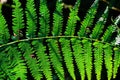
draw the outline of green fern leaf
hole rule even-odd
[[[37,16],[35,7],[34,0],[27,0],[26,7],[26,12],[27,26],[27,30],[26,34],[27,38],[31,38],[35,37],[35,33],[37,28],[36,24],[37,22]]]
[[[4,70],[3,72],[1,65],[0,67],[0,80],[4,80]],[[2,55],[2,57],[3,57],[3,56]],[[1,64],[1,63],[0,62],[0,64]]]
[[[48,36],[49,31],[50,32],[49,28],[50,28],[49,22],[50,20],[50,16],[49,11],[47,7],[47,0],[40,0],[40,9],[39,7],[40,11],[40,17],[39,21],[40,25],[39,36],[42,37]]]
[[[104,46],[104,55],[105,65],[107,70],[107,74],[108,80],[111,80],[112,74],[112,47],[108,44],[106,43]]]
[[[114,61],[113,74],[113,78],[115,78],[118,71],[118,67],[120,66],[120,52],[119,48],[114,48],[114,53],[115,51],[114,56]]]
[[[7,26],[5,18],[4,20],[4,15],[3,17],[1,10],[0,12],[0,44],[3,44],[8,42],[10,37],[9,32]]]
[[[117,27],[117,25],[120,21],[120,16],[118,16],[115,21],[113,25],[108,26],[108,29],[105,31],[103,36],[102,39],[103,42],[110,42],[111,40],[112,33],[114,33],[116,31]]]
[[[23,9],[21,7],[21,2],[20,4],[19,0],[14,0],[13,3],[14,1],[14,6],[13,4],[14,10],[13,8],[12,15],[13,17],[12,22],[13,26],[12,26],[14,34],[12,39],[15,40],[13,39],[17,40],[16,39],[18,40],[21,36],[20,30],[24,28],[24,24],[23,21],[24,23],[23,16]]]
[[[52,34],[53,36],[57,36],[61,35],[62,29],[63,24],[62,26],[63,22],[62,24],[63,21],[63,16],[62,12],[63,6],[61,1],[57,0],[56,7],[56,8],[53,14],[53,29]]]
[[[91,80],[91,76],[92,68],[92,47],[91,43],[92,45],[91,41],[87,40],[88,39],[84,39],[82,40],[84,52],[84,57],[86,70],[87,75],[88,79],[89,80]]]
[[[71,40],[72,44],[73,52],[74,50],[73,54],[75,58],[76,63],[78,67],[79,71],[81,75],[81,80],[85,80],[85,72],[84,59],[83,49],[81,43],[81,41],[77,39],[73,38]]]
[[[116,29],[116,26],[114,25],[110,25],[109,27],[108,25],[108,29],[104,32],[103,38],[102,36],[102,41],[107,42],[109,42],[111,39],[112,33],[114,33]]]
[[[9,47],[5,49],[5,52],[4,50],[2,54],[4,55],[0,55],[1,56],[0,59],[1,63],[0,64],[2,64],[0,67],[1,72],[3,72],[3,74],[2,79],[5,80],[18,80],[16,79],[26,80],[27,78],[26,73],[27,73],[25,64],[23,60],[21,60],[21,55],[17,49],[16,47]]]
[[[33,51],[33,47],[32,49],[29,43],[22,42],[24,43],[19,43],[19,47],[24,54],[23,55],[27,64],[28,68],[30,69],[31,73],[33,76],[35,80],[40,80],[42,77],[40,70],[40,67],[37,63],[37,62],[36,58],[33,58],[32,56],[34,52]]]
[[[12,71],[11,73],[12,70],[10,66],[10,64],[13,62],[10,61],[10,57],[7,53],[7,55],[5,55],[6,53],[5,52],[1,52],[0,57],[0,64],[3,64],[1,65],[0,66],[0,74],[3,74],[1,75],[0,76],[0,78],[3,78],[0,80],[6,80],[6,79],[10,80],[14,80],[15,76],[12,76]],[[2,55],[1,56],[1,54],[2,54]]]
[[[91,38],[96,39],[98,39],[103,30],[102,30],[106,21],[106,20],[108,16],[108,7],[107,7],[102,16],[103,17],[100,17],[95,26],[92,32]]]
[[[11,59],[11,57],[8,53],[7,55],[7,51],[5,52],[6,51],[1,51],[0,58],[0,65],[1,63],[0,68],[0,75],[1,73],[0,78],[3,78],[0,80],[7,80],[5,79],[12,80],[13,79],[14,80],[14,77],[16,76],[12,76],[12,71],[11,73],[12,70],[10,66],[12,62],[10,59]]]
[[[103,53],[103,44],[99,42],[94,42],[93,44],[95,48],[94,49],[94,55],[95,59],[94,62],[95,68],[95,72],[97,75],[96,74],[97,80],[101,80],[101,75],[102,67]]]
[[[38,58],[39,64],[40,67],[41,65],[41,68],[43,72],[43,73],[45,76],[47,80],[52,80],[52,74],[50,66],[50,63],[48,58],[50,58],[46,55],[48,54],[46,52],[45,54],[46,48],[43,44],[42,42],[34,41],[32,44],[38,48],[36,54]]]
[[[15,68],[13,68],[12,72],[16,73],[15,76],[14,80],[17,80],[19,78],[21,80],[26,80],[27,79],[26,72],[27,74],[27,69],[26,71],[27,67],[26,67],[24,62],[21,58],[21,53],[17,50],[16,46],[15,48],[11,47],[8,48],[9,51],[7,52],[12,56],[11,59],[13,57],[15,59],[12,59],[16,62],[12,63],[14,65],[10,66]],[[14,67],[14,66],[15,66],[16,67]]]
[[[78,0],[75,5],[71,10],[70,8],[70,15],[69,15],[67,24],[65,34],[67,36],[73,36],[74,34],[77,21],[80,20],[80,19],[77,14],[78,14],[78,12],[80,4],[80,0]]]
[[[53,66],[60,80],[64,80],[64,72],[61,61],[62,57],[60,55],[59,49],[57,43],[58,42],[54,39],[48,39],[49,44],[48,42],[48,44],[50,52],[50,58]]]
[[[69,40],[64,38],[60,38],[60,40],[59,40],[61,43],[62,50],[64,58],[65,64],[66,62],[66,66],[67,68],[69,73],[73,79],[73,80],[77,80],[76,79],[74,72],[74,68],[73,63],[72,54],[70,46],[70,41]]]
[[[99,0],[95,0],[91,7],[88,11],[88,12],[85,17],[85,18],[82,23],[81,27],[78,33],[78,36],[83,37],[85,37],[87,34],[86,29],[90,27],[91,27],[91,26],[93,22],[93,20],[95,16],[98,6],[98,4]]]

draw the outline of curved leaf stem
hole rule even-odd
[[[2,47],[11,45],[17,43],[30,41],[37,40],[48,39],[61,38],[72,38],[85,39],[89,40],[96,41],[103,43],[107,43],[111,45],[113,45],[107,42],[104,42],[97,39],[93,39],[84,37],[74,36],[45,36],[47,37],[43,37],[31,38],[18,40],[4,44],[0,45],[0,49]]]

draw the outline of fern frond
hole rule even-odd
[[[82,24],[80,29],[78,33],[78,36],[83,37],[85,37],[87,34],[86,29],[90,27],[91,27],[91,26],[93,22],[93,20],[95,16],[98,6],[98,4],[99,0],[95,0],[94,2],[88,11],[86,15],[84,20],[83,20],[81,24]]]
[[[105,42],[109,42],[111,39],[112,34],[116,31],[117,27],[117,25],[120,21],[120,14],[115,20],[114,24],[107,27],[109,28],[105,31],[103,36],[102,37],[102,41]]]
[[[103,42],[109,42],[111,39],[112,33],[114,33],[116,29],[116,26],[115,25],[112,25],[108,26],[108,27],[106,31],[105,31],[103,36],[102,39]]]
[[[97,75],[96,74],[97,80],[101,80],[101,74],[102,68],[102,64],[103,60],[102,62],[103,58],[103,44],[99,42],[98,43],[97,41],[93,43],[94,47],[95,47],[94,50],[94,55],[95,59],[94,62],[95,68],[95,72]]]
[[[10,37],[9,32],[7,26],[6,21],[3,15],[2,14],[1,10],[0,13],[0,44],[3,44],[8,42]]]
[[[107,7],[104,12],[102,16],[103,17],[100,17],[98,21],[97,21],[95,26],[92,32],[91,37],[91,38],[96,39],[98,39],[103,30],[102,30],[105,24],[106,20],[108,16],[108,7]]]
[[[112,74],[112,56],[113,52],[112,51],[112,47],[108,44],[106,43],[104,46],[104,55],[105,65],[107,70],[107,74],[108,80],[111,80]]]
[[[2,69],[1,65],[0,65],[0,80],[4,80],[4,71]],[[2,56],[3,57],[3,56]],[[0,63],[1,64],[1,63]]]
[[[37,25],[37,16],[35,7],[34,0],[27,0],[26,7],[26,13],[27,25],[27,29],[26,36],[27,38],[31,38],[35,37],[35,34],[37,27],[36,23]]]
[[[48,43],[50,54],[50,58],[53,66],[60,80],[64,80],[64,72],[61,61],[62,59],[62,57],[61,57],[57,43],[58,42],[54,39],[50,39],[46,40],[50,43]]]
[[[12,76],[12,71],[11,73],[12,70],[10,66],[10,64],[13,62],[9,59],[12,57],[8,55],[5,51],[1,51],[0,56],[0,65],[1,63],[0,68],[0,74],[3,74],[1,75],[0,76],[0,78],[3,78],[0,80],[6,80],[4,79],[13,80],[11,79],[15,80],[14,79],[15,76]]]
[[[21,61],[21,55],[19,51],[18,51],[16,47],[9,47],[5,49],[6,50],[2,52],[4,53],[0,54],[1,58],[0,59],[1,63],[0,64],[2,64],[0,67],[1,72],[0,73],[3,72],[3,76],[2,79],[5,80],[18,80],[16,79],[26,80],[27,79],[26,72],[27,74],[25,63],[24,63],[22,59]]]
[[[72,44],[73,52],[74,50],[73,54],[75,58],[76,63],[79,70],[81,76],[81,80],[85,80],[85,72],[84,59],[83,49],[82,46],[81,41],[76,39],[77,38],[72,38],[71,40]]]
[[[73,80],[77,80],[76,79],[74,72],[74,67],[73,63],[72,54],[70,46],[70,41],[69,40],[64,38],[60,38],[60,40],[59,40],[61,44],[63,54],[65,63],[66,63],[66,67],[67,67],[69,73],[73,79]]]
[[[120,52],[119,48],[114,48],[114,60],[113,64],[114,62],[113,73],[113,78],[115,78],[118,71],[118,67],[120,66]]]
[[[20,4],[19,0],[14,0],[13,3],[14,1],[14,6],[13,4],[14,10],[13,8],[12,15],[13,17],[12,22],[13,26],[12,26],[14,34],[13,36],[13,40],[16,39],[14,40],[18,39],[17,40],[19,39],[21,35],[20,30],[24,28],[24,24],[23,21],[24,23],[23,16],[23,9],[21,7],[21,2]]]
[[[65,34],[67,36],[73,36],[74,34],[77,21],[80,20],[79,16],[77,15],[78,13],[79,8],[80,4],[80,0],[77,0],[76,4],[75,5],[71,10],[70,8],[70,14],[69,15],[67,24]]]
[[[15,48],[11,47],[8,48],[8,53],[12,56],[11,59],[13,57],[14,58],[13,61],[14,63],[12,63],[11,67],[14,67],[12,71],[13,72],[15,73],[15,77],[14,80],[20,79],[21,80],[26,80],[27,78],[26,74],[27,72],[27,68],[24,62],[21,58],[22,58],[21,53],[17,50],[16,46]],[[15,61],[16,62],[14,62],[14,61]]]
[[[60,36],[62,31],[62,28],[63,24],[62,26],[63,22],[63,15],[62,11],[63,7],[62,2],[59,0],[57,0],[56,7],[56,8],[53,14],[53,28],[52,35],[55,36]]]
[[[89,80],[91,80],[91,76],[92,68],[92,45],[91,41],[87,40],[88,39],[83,39],[82,42],[83,44],[84,54],[85,66],[88,79]]]
[[[22,42],[24,43],[20,42],[22,43],[19,43],[19,47],[24,54],[23,55],[27,64],[28,68],[29,68],[31,73],[35,80],[40,80],[42,77],[42,75],[40,71],[40,67],[37,63],[37,62],[36,58],[33,58],[32,55],[34,52],[33,51],[33,47],[32,49],[29,43]]]
[[[48,36],[49,31],[50,32],[49,28],[50,28],[49,22],[50,20],[50,16],[49,11],[47,5],[47,0],[40,0],[40,9],[39,7],[40,11],[40,17],[39,21],[40,25],[39,36],[42,37]]]
[[[43,44],[42,42],[34,41],[32,44],[38,48],[36,54],[38,58],[39,65],[41,68],[43,72],[43,73],[45,76],[47,80],[52,80],[52,74],[51,70],[50,66],[51,68],[49,58],[47,55],[47,53],[45,53],[46,49],[46,48]]]

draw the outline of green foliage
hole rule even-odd
[[[113,67],[112,62],[112,48],[109,44],[105,44],[104,47],[104,51],[105,55],[104,56],[105,64],[107,71],[108,80],[110,80],[112,76],[112,65]]]
[[[63,15],[62,12],[63,6],[62,1],[60,1],[58,0],[56,4],[56,8],[53,14],[53,29],[52,34],[53,36],[57,36],[61,35],[62,29],[63,24],[62,26],[63,19]]]
[[[79,9],[80,4],[80,0],[78,0],[72,9],[70,9],[70,15],[69,15],[67,24],[65,34],[67,36],[73,36],[74,34],[77,21],[78,19],[79,21],[79,18],[77,14]]]
[[[26,77],[27,69],[26,71],[27,67],[25,65],[24,60],[21,59],[21,55],[22,57],[21,53],[16,49],[18,48],[11,46],[13,47],[9,46],[2,52],[1,53],[2,55],[0,57],[0,64],[3,64],[1,65],[0,66],[0,73],[2,73],[0,77],[1,80],[17,80],[18,78],[22,80],[26,80],[27,76]]]
[[[92,33],[91,37],[94,39],[98,39],[103,30],[104,26],[105,23],[108,16],[108,8],[107,6],[106,10],[105,10],[103,15],[101,16],[103,17],[100,17],[95,26],[92,32]]]
[[[24,22],[23,17],[23,9],[21,8],[21,4],[18,0],[14,0],[13,4],[14,2],[13,6],[14,8],[12,12],[12,16],[14,17],[12,20],[12,25],[13,23],[12,29],[13,27],[13,32],[14,34],[12,39],[14,40],[18,39],[17,40],[21,37],[20,30],[24,28],[24,25],[23,20]]]
[[[0,22],[1,20],[0,25],[0,44],[3,44],[8,42],[10,37],[7,26],[6,21],[4,18],[4,17],[1,12],[0,10]]]
[[[57,43],[57,40],[52,39],[48,39],[49,44],[48,42],[48,44],[50,52],[50,58],[53,66],[60,80],[64,80],[64,71],[62,66],[60,53],[59,50]]]
[[[114,48],[115,54],[114,59],[114,63],[113,74],[113,78],[115,78],[117,73],[118,68],[120,64],[120,58],[119,49],[118,48]]]
[[[42,37],[48,36],[48,34],[50,30],[50,25],[49,24],[50,20],[50,16],[49,11],[47,5],[47,0],[40,0],[40,7],[39,8],[40,12],[40,16],[41,16],[39,20],[40,26],[41,24],[39,32],[39,36]]]
[[[38,58],[39,64],[39,65],[41,68],[41,69],[46,77],[47,79],[48,80],[52,80],[52,73],[50,67],[50,63],[48,57],[45,52],[46,51],[46,47],[42,44],[42,42],[35,41],[34,43],[33,41],[33,45],[38,48],[36,54]]]
[[[27,30],[26,34],[27,38],[31,38],[35,37],[35,33],[37,28],[37,16],[35,7],[34,0],[27,0],[26,7],[26,12],[27,26]]]
[[[83,37],[87,36],[88,33],[87,28],[91,27],[93,23],[93,21],[95,17],[96,11],[97,13],[98,4],[99,0],[95,0],[91,7],[88,11],[86,15],[84,20],[83,20],[81,24],[82,24],[78,33],[78,36]]]
[[[97,42],[93,42],[95,43],[93,44],[95,48],[94,49],[94,58],[95,58],[94,62],[95,68],[95,72],[97,75],[97,80],[101,80],[101,74],[102,68],[102,64],[103,60],[102,62],[103,58],[103,44],[99,42],[95,41]]]
[[[86,72],[88,79],[89,80],[91,80],[91,76],[92,64],[92,48],[91,41],[84,39],[83,38],[82,43],[83,43],[84,55],[85,62]]]
[[[32,49],[29,43],[23,43],[25,42],[21,43],[20,42],[19,47],[24,54],[23,55],[27,64],[28,68],[30,69],[31,73],[33,76],[35,80],[37,80],[41,79],[41,75],[39,65],[37,64],[37,60],[31,56],[34,55],[33,47]]]
[[[68,71],[70,74],[73,80],[77,80],[75,79],[74,68],[73,63],[72,54],[70,46],[70,41],[67,39],[61,38],[60,41],[61,45],[64,58],[65,64],[66,62],[66,66],[68,70]]]
[[[65,15],[63,11],[65,5],[62,0],[56,0],[56,4],[53,13],[49,9],[48,3],[47,1],[49,0],[39,0],[39,5],[35,4],[34,0],[27,0],[26,4],[25,5],[25,12],[21,4],[22,3],[18,0],[13,0],[13,2],[12,7],[13,5],[12,14],[12,32],[11,30],[9,35],[9,29],[3,14],[2,15],[2,10],[0,10],[0,80],[28,80],[29,77],[31,77],[35,80],[77,80],[81,78],[81,80],[85,80],[87,78],[88,80],[92,80],[93,74],[97,75],[96,76],[96,80],[101,80],[104,73],[102,73],[103,67],[104,64],[105,66],[108,80],[111,80],[112,78],[116,78],[118,71],[119,66],[120,68],[120,51],[119,44],[120,40],[115,40],[115,36],[120,35],[119,32],[118,24],[120,21],[120,14],[113,22],[113,23],[106,26],[106,22],[108,18],[109,12],[109,7],[107,6],[101,17],[99,17],[98,21],[94,21],[96,17],[96,13],[98,8],[99,8],[99,0],[95,0],[94,2],[88,11],[85,17],[81,23],[81,25],[77,25],[77,23],[80,23],[80,18],[79,14],[81,0],[76,0],[75,5],[72,6],[74,7],[69,8],[69,16],[65,25],[64,23],[64,15]],[[39,10],[37,10],[36,5],[39,6]],[[117,35],[113,36],[114,33],[117,33]],[[21,39],[21,35],[23,36]],[[38,12],[40,13],[35,13]]]
[[[81,41],[74,38],[71,39],[72,44],[73,52],[74,50],[73,54],[75,58],[76,63],[78,67],[81,77],[81,80],[84,80],[85,78],[85,70],[84,61],[84,57],[82,45]]]

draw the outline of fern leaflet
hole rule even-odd
[[[70,41],[69,40],[64,38],[60,38],[60,40],[59,40],[61,44],[63,54],[65,63],[66,63],[66,68],[67,66],[68,71],[73,79],[74,80],[76,80],[74,72],[74,68],[73,63],[72,54],[70,46]]]
[[[80,0],[78,0],[75,5],[71,10],[70,8],[70,15],[69,15],[67,24],[65,34],[67,36],[73,36],[74,34],[77,21],[78,20],[80,20],[77,14],[78,14],[79,7],[80,3]]]
[[[61,35],[62,29],[63,24],[62,26],[63,19],[63,15],[62,12],[63,6],[61,1],[57,0],[56,7],[56,8],[53,14],[53,21],[54,19],[53,24],[53,29],[52,34],[53,36],[57,36]]]
[[[8,42],[10,37],[9,32],[7,26],[5,18],[4,20],[4,15],[3,17],[1,10],[0,12],[0,44],[3,44]]]
[[[93,43],[94,47],[95,47],[94,50],[94,56],[95,58],[94,62],[95,68],[95,72],[97,75],[96,74],[97,80],[101,80],[101,75],[102,67],[103,53],[103,44],[99,42],[98,43],[97,41]]]
[[[119,48],[114,48],[115,53],[114,56],[114,61],[113,74],[113,78],[115,78],[117,73],[118,68],[120,65],[120,52]]]
[[[102,37],[102,41],[105,42],[110,42],[111,40],[112,33],[114,33],[115,32],[117,28],[117,24],[118,24],[120,20],[120,16],[118,16],[115,21],[115,24],[108,26],[108,29],[107,29]]]
[[[92,37],[94,39],[98,39],[101,33],[102,33],[102,29],[103,29],[105,23],[108,16],[108,7],[107,7],[102,16],[103,17],[100,17],[95,26],[92,32],[91,38]]]
[[[95,0],[91,7],[88,11],[88,12],[85,17],[86,18],[82,21],[81,25],[82,24],[78,33],[78,36],[83,37],[84,37],[88,34],[86,34],[86,29],[87,27],[91,27],[91,26],[93,22],[93,20],[95,16],[98,6],[98,4],[99,0]]]
[[[19,38],[23,35],[19,32],[22,31],[20,30],[24,28],[24,24],[23,21],[24,23],[23,16],[23,9],[21,7],[21,2],[20,4],[19,0],[15,0],[13,1],[14,3],[13,8],[14,6],[14,8],[12,12],[12,16],[15,18],[12,19],[13,25],[14,26],[12,26],[14,34],[12,39],[15,40],[21,39]]]
[[[23,56],[24,56],[26,62],[29,69],[30,69],[31,73],[33,76],[35,80],[40,80],[42,77],[40,70],[40,67],[37,63],[37,62],[36,58],[33,58],[32,56],[34,52],[33,51],[33,47],[32,49],[29,43],[22,42],[24,43],[19,43],[19,47],[24,54]]]
[[[83,49],[81,43],[81,41],[76,39],[77,38],[72,38],[71,40],[72,44],[73,52],[74,50],[73,54],[75,58],[76,63],[78,67],[79,71],[81,75],[81,80],[85,80],[85,72],[84,59]]]
[[[39,36],[42,37],[48,36],[49,31],[50,33],[49,27],[50,29],[49,20],[50,22],[49,18],[50,19],[49,9],[48,11],[47,4],[47,0],[40,0],[40,9],[39,7],[40,11],[40,17],[39,21],[40,25]]]
[[[84,55],[85,64],[86,72],[88,79],[89,80],[91,80],[91,76],[92,64],[92,48],[91,41],[87,40],[88,39],[83,39],[82,42],[83,43]]]
[[[42,43],[42,41],[40,42],[36,41],[35,40],[32,44],[36,47],[38,48],[36,54],[38,58],[39,63],[43,72],[43,73],[45,76],[47,80],[52,80],[52,74],[50,66],[50,63],[48,58],[50,58],[46,55],[48,54],[46,52],[45,54],[46,48]],[[39,45],[38,46],[38,44],[39,44]]]
[[[34,0],[27,0],[26,7],[26,11],[27,25],[27,29],[26,36],[27,38],[31,38],[35,37],[35,33],[37,28],[36,23],[37,25],[37,16],[35,7]]]
[[[105,56],[104,54],[105,65],[107,70],[107,74],[108,80],[110,80],[112,76],[112,48],[109,44],[105,44],[104,46],[104,50]]]
[[[49,44],[48,42],[48,44],[50,52],[50,58],[54,68],[57,74],[60,79],[60,80],[64,80],[64,72],[61,61],[60,61],[62,58],[60,55],[59,49],[57,43],[58,42],[54,39],[48,39]]]

